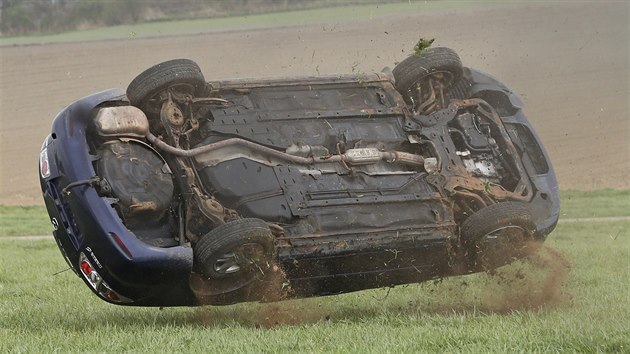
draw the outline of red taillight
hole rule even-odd
[[[92,272],[93,271],[91,266],[88,262],[84,260],[80,264],[81,271],[87,276],[89,276]]]
[[[47,151],[47,148],[44,148],[40,153],[40,170],[41,176],[42,178],[46,178],[50,176],[50,169]]]
[[[84,278],[93,289],[103,298],[110,301],[120,303],[130,303],[134,301],[117,293],[105,282],[96,270],[95,271],[91,264],[83,252],[79,253],[79,266]]]

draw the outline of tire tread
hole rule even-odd
[[[392,71],[395,79],[395,85],[397,89],[404,96],[413,85],[424,77],[436,71],[447,71],[453,73],[453,82],[457,81],[462,75],[463,67],[460,59],[456,52],[449,48],[443,47],[427,48],[419,55],[414,54],[408,57],[398,64]]]
[[[142,107],[147,100],[162,90],[170,85],[178,83],[187,83],[193,85],[198,92],[205,86],[205,79],[199,67],[194,61],[187,59],[174,59],[153,66],[140,74],[128,85],[126,93],[131,104],[138,107]]]

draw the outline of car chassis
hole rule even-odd
[[[100,298],[119,305],[166,306],[220,305],[246,301],[275,301],[289,298],[326,295],[418,282],[436,278],[490,270],[527,255],[536,241],[543,241],[555,227],[559,213],[558,187],[547,153],[522,111],[522,102],[511,90],[486,73],[462,66],[458,56],[449,48],[430,48],[381,73],[274,79],[206,81],[196,63],[182,58],[159,64],[138,75],[125,91],[115,88],[79,99],[58,114],[40,152],[40,181],[55,240],[68,264]]]

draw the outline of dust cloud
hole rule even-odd
[[[525,310],[534,310],[567,304],[571,302],[571,297],[565,289],[565,285],[568,279],[572,265],[567,256],[560,251],[550,246],[536,245],[536,251],[523,260],[509,266],[497,270],[495,274],[491,274],[488,286],[484,290],[480,308],[488,312],[503,313]]]
[[[531,254],[525,258],[491,272],[450,278],[416,285],[403,286],[399,288],[413,288],[413,294],[399,296],[394,293],[403,289],[387,289],[375,290],[387,293],[384,297],[379,296],[349,304],[345,301],[328,301],[336,297],[315,299],[291,300],[268,303],[250,303],[218,308],[214,307],[203,307],[198,310],[198,320],[203,326],[220,327],[232,324],[256,328],[269,329],[280,326],[291,326],[315,324],[330,321],[360,321],[370,317],[391,316],[410,316],[439,315],[443,316],[468,315],[507,314],[517,312],[530,312],[572,305],[572,297],[566,288],[566,284],[570,277],[572,263],[564,253],[553,247],[541,244],[534,244],[529,247]],[[270,293],[277,300],[287,299],[287,293],[280,294],[275,290]],[[277,285],[268,289],[279,289]]]
[[[449,279],[441,283],[423,285],[429,293],[435,297],[436,293],[440,294],[438,301],[422,300],[415,301],[419,311],[424,313],[447,314],[505,314],[522,311],[537,311],[551,308],[571,305],[572,297],[566,288],[572,267],[572,263],[564,253],[553,247],[539,243],[533,243],[526,247],[530,250],[527,257],[489,272]]]

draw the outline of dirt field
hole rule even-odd
[[[490,72],[513,88],[525,100],[527,113],[550,152],[562,189],[630,188],[629,167],[629,75],[628,52],[629,32],[628,19],[630,7],[626,2],[592,3],[552,3],[533,2],[495,7],[486,6],[470,9],[376,17],[369,21],[211,34],[160,39],[131,40],[0,48],[0,204],[41,204],[37,176],[37,164],[39,148],[57,112],[75,99],[111,87],[125,88],[134,76],[149,66],[164,60],[180,57],[191,58],[199,63],[208,79],[377,71],[404,58],[420,36],[437,38],[436,44],[450,47],[458,51],[465,65]]]

